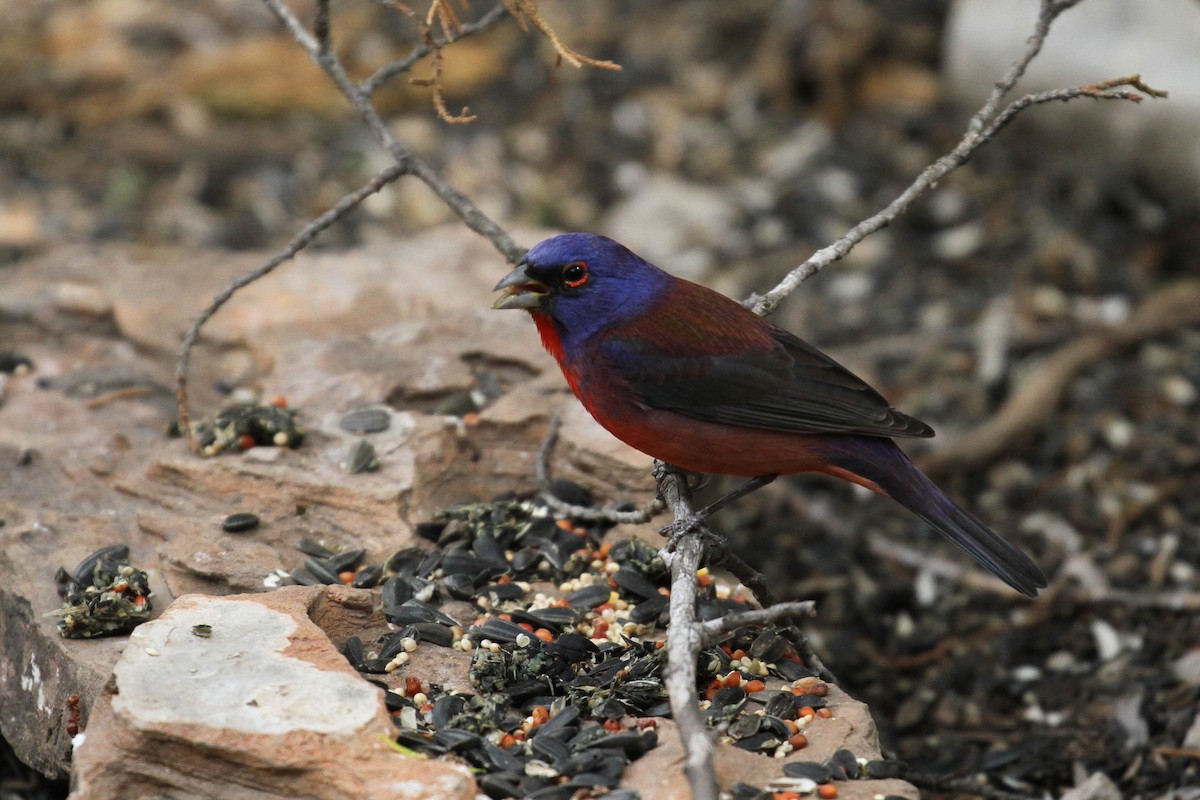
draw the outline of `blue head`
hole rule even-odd
[[[505,292],[493,303],[493,308],[521,308],[545,313],[557,323],[565,343],[582,341],[603,328],[636,316],[651,306],[669,288],[672,278],[615,241],[595,234],[569,233],[545,240],[533,247],[518,266],[494,287]]]

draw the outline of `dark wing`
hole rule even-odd
[[[739,347],[740,352],[678,355],[654,344],[654,337],[612,337],[599,347],[599,355],[622,376],[647,407],[672,410],[700,420],[761,429],[801,433],[846,433],[892,437],[931,437],[934,431],[927,424],[891,408],[885,399],[861,379],[812,346],[784,330],[761,321],[761,334],[753,349]],[[722,350],[720,337],[707,338],[705,350]]]

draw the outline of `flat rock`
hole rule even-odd
[[[325,798],[364,797],[464,799],[474,797],[474,783],[466,767],[405,757],[387,746],[393,730],[380,690],[360,678],[308,615],[319,600],[336,604],[349,592],[342,588],[288,587],[273,593],[220,598],[190,594],[180,598],[158,619],[136,628],[113,672],[113,679],[93,709],[92,719],[75,756],[75,800],[142,795],[149,785],[169,796],[240,798],[299,797]],[[206,637],[196,634],[205,625]]]
[[[650,459],[620,444],[581,412],[525,315],[490,311],[491,286],[507,267],[488,245],[469,232],[451,228],[355,252],[304,257],[283,267],[218,313],[192,358],[192,414],[198,417],[220,406],[214,382],[245,386],[267,397],[287,396],[308,436],[301,449],[256,448],[243,453],[201,459],[163,433],[174,417],[172,370],[180,337],[206,298],[268,256],[134,247],[63,247],[6,268],[0,276],[0,340],[34,361],[32,374],[7,377],[0,413],[0,725],[22,760],[49,776],[61,777],[70,771],[69,696],[79,694],[82,724],[125,646],[125,638],[64,641],[47,613],[60,607],[52,575],[106,544],[127,543],[135,564],[150,574],[157,614],[184,593],[227,594],[261,590],[268,572],[301,565],[296,543],[307,536],[335,550],[365,548],[375,561],[414,543],[412,525],[451,503],[534,489],[536,456],[554,414],[570,419],[552,464],[556,474],[589,486],[603,499],[648,499]],[[336,424],[344,412],[363,405],[389,406],[393,415],[388,430],[368,436],[381,460],[376,472],[349,475],[342,465],[359,437]],[[473,421],[432,413],[439,400],[485,380],[501,390]],[[233,536],[221,530],[221,519],[235,511],[251,511],[263,519],[255,530]]]
[[[833,716],[828,719],[815,719],[803,731],[808,739],[808,747],[791,753],[785,760],[748,752],[730,744],[718,743],[714,750],[714,763],[719,786],[727,788],[738,781],[764,788],[771,780],[782,777],[784,764],[799,761],[827,763],[837,749],[846,748],[859,757],[874,760],[881,758],[877,728],[866,705],[852,698],[836,686],[831,685],[826,699]],[[687,796],[688,790],[683,777],[684,754],[676,726],[672,721],[664,720],[658,724],[659,745],[627,768],[624,781],[639,788],[643,800],[672,800]],[[904,780],[842,780],[836,783],[840,800],[872,800],[877,797],[892,795],[916,800],[920,796],[915,788]]]
[[[552,472],[587,487],[602,502],[650,500],[650,459],[610,437],[575,401],[524,314],[490,312],[491,287],[506,265],[476,237],[456,226],[344,254],[319,254],[287,264],[219,312],[192,355],[192,416],[213,412],[223,402],[218,383],[287,398],[307,436],[300,449],[254,448],[244,453],[200,459],[164,432],[174,416],[172,371],[179,338],[203,300],[265,256],[117,247],[66,247],[5,269],[0,290],[0,341],[34,360],[33,374],[7,377],[0,412],[0,729],[22,760],[51,777],[75,773],[77,798],[151,795],[245,797],[470,797],[471,781],[455,766],[423,762],[416,772],[383,741],[391,730],[375,688],[353,674],[338,652],[352,634],[373,642],[389,629],[370,592],[334,588],[264,590],[268,574],[301,566],[300,539],[315,539],[334,551],[363,548],[372,563],[417,542],[412,526],[450,504],[534,489],[538,453],[553,417],[563,421]],[[128,543],[132,562],[151,577],[153,618],[128,637],[65,641],[50,614],[60,606],[52,576],[100,547]],[[379,678],[394,687],[408,675],[466,691],[468,654],[433,646],[418,648],[406,669]],[[878,751],[869,717],[848,707],[813,731],[810,754],[847,746],[870,758]],[[635,764],[626,783],[650,797],[663,774],[681,780],[668,736],[665,745]],[[338,425],[345,412],[365,405],[389,409],[389,427],[363,437]],[[757,779],[762,758],[732,749],[719,757],[723,779]],[[352,447],[365,437],[380,458],[378,470],[351,475],[343,466]],[[233,512],[253,512],[262,522],[251,531],[229,534],[220,523]],[[446,399],[468,393],[479,412],[458,417],[435,412]],[[86,734],[73,763],[71,695],[78,695],[78,726]],[[191,633],[196,623],[213,626],[209,640]],[[636,531],[653,542],[657,524]],[[195,298],[195,308],[180,309],[180,297]]]

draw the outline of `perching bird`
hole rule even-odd
[[[756,477],[763,483],[780,474],[821,472],[859,484],[904,505],[1019,592],[1032,596],[1047,583],[1036,563],[951,500],[903,454],[891,437],[932,437],[931,427],[894,409],[873,388],[814,347],[717,292],[662,271],[610,238],[574,232],[549,238],[533,247],[518,266],[494,287],[504,293],[492,304],[495,309],[527,309],[576,396],[601,425],[625,443],[655,458],[695,472]]]

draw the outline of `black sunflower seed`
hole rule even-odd
[[[410,626],[400,631],[384,636],[380,642],[381,648],[378,655],[378,659],[390,661],[403,650],[406,638],[417,638],[417,632],[415,628]]]
[[[552,481],[549,487],[550,493],[559,500],[570,505],[581,506],[591,506],[594,501],[592,494],[589,490],[569,480],[560,478]]]
[[[768,630],[759,634],[751,644],[748,652],[751,657],[769,663],[775,662],[786,653],[788,645],[787,641],[776,633]]]
[[[256,514],[245,512],[231,514],[222,521],[222,530],[229,533],[238,533],[248,531],[258,526],[260,519]]]
[[[522,771],[524,766],[523,761],[507,750],[501,748],[485,739],[483,743],[483,749],[489,761],[495,769],[502,771]]]
[[[756,714],[743,714],[733,721],[728,728],[729,735],[739,740],[748,738],[758,733],[762,726],[763,717]]]
[[[332,585],[341,583],[339,576],[325,565],[322,561],[312,557],[310,557],[304,560],[304,568],[319,581],[325,584]]]
[[[105,566],[121,562],[128,562],[130,552],[128,546],[123,544],[117,544],[104,547],[97,550],[86,557],[77,564],[71,574],[76,583],[86,586],[92,586],[97,565],[100,565],[102,570],[109,572],[116,571]]]
[[[816,709],[827,707],[827,699],[818,695],[808,694],[793,696],[793,701],[796,707],[799,708],[807,706]]]
[[[435,622],[414,622],[411,626],[415,631],[419,640],[436,646],[447,647],[452,646],[454,639],[454,633],[450,628]]]
[[[368,589],[376,587],[382,575],[382,566],[378,565],[369,565],[362,568],[357,571],[351,585],[356,588]]]
[[[747,696],[745,690],[739,686],[731,686],[729,687],[724,687],[716,692],[711,701],[713,706],[723,707],[738,706],[745,703]]]
[[[511,567],[517,574],[522,574],[536,566],[542,560],[542,553],[538,549],[531,547],[525,547],[515,552],[511,560]]]
[[[418,563],[415,569],[415,577],[429,578],[433,572],[441,566],[443,555],[442,551],[437,551],[428,554]]]
[[[535,728],[533,734],[534,738],[542,736],[550,736],[558,738],[564,737],[567,731],[571,731],[570,736],[574,735],[574,728],[581,715],[578,708],[569,705],[564,707],[539,727]]]
[[[432,720],[434,727],[439,730],[450,726],[453,718],[462,713],[466,705],[466,700],[462,695],[444,694],[433,703]]]
[[[366,658],[358,667],[359,671],[370,674],[387,674],[390,659],[376,658]]]
[[[770,732],[782,740],[789,738],[792,735],[785,721],[781,718],[764,714],[761,718],[760,730],[764,730]]]
[[[324,562],[331,572],[335,574],[356,569],[364,557],[366,552],[364,549],[357,549],[343,552],[328,558]]]
[[[324,582],[310,572],[310,571],[302,567],[297,569],[290,571],[289,576],[297,585],[307,586],[322,585]]]
[[[859,775],[859,765],[857,759],[853,753],[846,748],[836,750],[827,764],[831,770],[834,780],[856,779]]]
[[[339,427],[348,432],[358,434],[364,434],[380,432],[387,429],[390,424],[390,414],[387,410],[376,407],[365,407],[352,410],[343,415],[339,420]]]
[[[771,792],[743,782],[737,782],[730,787],[730,792],[731,800],[771,800],[775,795]]]
[[[429,521],[417,523],[414,527],[414,533],[419,537],[431,541],[436,541],[448,523],[444,521]]]
[[[659,586],[631,567],[622,566],[612,577],[613,582],[619,587],[638,597],[646,599],[661,596],[659,592]]]
[[[463,600],[472,599],[476,596],[476,582],[472,576],[465,574],[446,575],[441,581],[441,586],[454,598]]]
[[[602,750],[596,749],[587,749],[570,756],[561,766],[562,773],[566,775],[575,775],[579,773],[595,769],[602,764],[606,756]]]
[[[364,652],[362,640],[357,636],[350,636],[347,641],[342,653],[347,659],[351,665],[357,669],[364,659]]]
[[[608,697],[603,701],[592,709],[592,717],[599,719],[618,719],[625,715],[628,710],[624,703],[613,697]]]
[[[400,607],[403,603],[412,598],[413,594],[411,583],[402,576],[394,575],[382,583],[381,592],[381,601],[384,608],[391,608]]]
[[[595,583],[568,594],[566,599],[572,608],[592,609],[601,604],[608,602],[611,591],[607,584]]]
[[[519,797],[523,794],[519,785],[522,774],[514,772],[494,772],[484,774],[478,777],[478,783],[483,792],[495,800]]]
[[[429,604],[414,597],[407,600],[397,607],[385,607],[384,612],[389,622],[401,626],[415,623],[434,622],[447,626],[458,625],[458,622]]]
[[[643,716],[650,717],[667,717],[671,715],[672,711],[669,702],[665,701],[660,703],[643,708]]]
[[[525,800],[572,800],[576,795],[580,788],[567,784],[547,786],[530,793],[524,794]]]
[[[783,678],[789,681],[794,681],[808,677],[812,677],[816,674],[808,669],[802,664],[796,661],[783,660],[777,662],[775,669]]]
[[[566,785],[582,788],[595,786],[614,787],[618,783],[625,768],[629,764],[629,759],[621,755],[609,754],[604,758],[591,770],[576,773]]]
[[[814,762],[792,762],[784,765],[783,770],[784,774],[789,777],[810,779],[819,784],[829,782],[832,778],[832,771],[828,766]]]
[[[768,732],[760,732],[751,736],[739,740],[735,742],[735,746],[748,751],[755,752],[760,752],[773,750],[779,746],[780,740],[772,734]]]
[[[542,651],[560,656],[570,663],[575,663],[589,658],[591,654],[598,652],[597,646],[589,639],[579,634],[568,632],[560,635],[552,642],[545,645]]]
[[[723,617],[731,611],[726,605],[716,600],[704,597],[697,598],[696,611],[697,618],[702,621],[709,621]]]
[[[13,351],[3,350],[0,353],[0,373],[10,374],[22,369],[32,369],[33,363],[29,358]]]
[[[525,590],[520,586],[514,582],[499,584],[491,584],[482,588],[477,591],[475,596],[480,597],[486,597],[493,605],[507,601],[515,600],[521,597],[525,594]]]
[[[434,732],[433,736],[434,740],[451,751],[457,751],[477,747],[481,741],[479,734],[458,728],[442,728]]]
[[[483,534],[475,539],[471,546],[474,553],[478,556],[496,565],[507,568],[508,562],[504,549],[500,544],[497,539],[489,534]]]
[[[419,564],[425,559],[427,554],[418,547],[409,547],[398,551],[391,555],[384,563],[384,572],[390,575],[394,574],[405,575],[415,575]]]
[[[599,737],[586,744],[587,749],[595,749],[620,748],[628,757],[637,758],[647,750],[647,740],[639,733],[635,731],[620,731],[622,732],[609,733],[605,736]]]
[[[437,751],[440,750],[444,752],[444,748],[432,741],[432,736],[426,733],[421,732],[402,727],[397,728],[397,743],[407,747],[425,752]]]
[[[502,619],[491,617],[481,626],[472,626],[468,632],[474,642],[484,638],[503,643],[512,643],[517,641],[519,636],[540,642],[527,631],[516,624]]]
[[[629,617],[632,622],[639,624],[649,624],[659,619],[669,606],[669,598],[662,595],[656,595],[640,602],[629,612]]]
[[[381,464],[374,446],[368,441],[360,438],[350,449],[344,464],[345,471],[350,474],[357,474],[376,471]]]
[[[313,539],[308,537],[304,537],[296,544],[296,548],[307,555],[317,558],[327,558],[331,557],[335,554],[325,546]]]
[[[412,705],[411,700],[402,696],[395,692],[390,691],[386,691],[384,695],[385,705],[389,712],[396,711]]]
[[[547,759],[552,763],[557,765],[564,762],[570,758],[570,750],[565,742],[553,736],[535,735],[530,740],[531,749],[537,754]]]
[[[764,706],[764,713],[781,719],[792,720],[796,719],[798,708],[794,702],[791,692],[781,691],[771,693]]]

